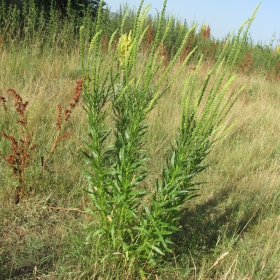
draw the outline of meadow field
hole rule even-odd
[[[280,54],[268,46],[253,44],[247,34],[256,12],[234,36],[219,41],[211,36],[211,26],[191,27],[163,14],[154,18],[149,15],[149,7],[140,7],[138,11],[122,11],[113,17],[100,9],[98,17],[93,21],[88,15],[77,19],[74,13],[63,19],[53,11],[47,20],[31,1],[26,1],[25,21],[20,20],[20,13],[15,7],[7,9],[2,0],[0,23],[0,202],[0,279],[206,279],[280,280],[280,121]]]

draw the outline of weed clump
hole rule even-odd
[[[3,160],[12,168],[12,174],[18,182],[16,187],[14,199],[15,204],[18,204],[24,197],[26,193],[26,183],[25,170],[31,163],[35,164],[36,161],[32,158],[32,154],[37,146],[34,142],[32,135],[28,127],[28,119],[26,113],[28,102],[24,102],[21,96],[14,90],[10,88],[7,91],[11,97],[13,97],[15,101],[13,106],[20,118],[15,122],[21,126],[20,130],[19,137],[8,135],[3,131],[1,131],[1,135],[10,142],[11,149],[11,153],[6,156],[2,156]],[[63,128],[66,124],[78,102],[79,102],[82,89],[83,80],[81,80],[76,83],[75,92],[74,96],[69,105],[64,111],[64,116],[62,119],[62,109],[61,104],[57,105],[58,111],[58,115],[56,123],[57,129],[51,150],[49,152],[46,156],[41,156],[41,161],[42,169],[40,178],[43,179],[44,170],[50,171],[47,165],[47,163],[50,157],[55,151],[59,143],[64,139],[70,139],[70,132],[63,132]],[[8,110],[6,98],[2,96],[1,101],[2,106],[5,113],[8,113]]]

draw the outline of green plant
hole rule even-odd
[[[148,171],[146,165],[148,158],[145,152],[146,134],[148,129],[147,116],[156,105],[160,97],[167,92],[185,66],[195,49],[188,54],[176,74],[170,79],[166,78],[179,58],[188,39],[195,27],[188,29],[176,53],[167,66],[163,67],[164,60],[161,56],[158,46],[163,43],[170,30],[173,19],[170,19],[165,29],[161,29],[164,19],[166,0],[162,11],[154,40],[147,58],[139,51],[148,29],[143,26],[150,6],[142,8],[142,0],[129,35],[122,30],[126,19],[125,14],[120,29],[115,31],[110,39],[106,55],[102,51],[101,39],[103,31],[98,18],[95,34],[87,51],[84,47],[84,32],[82,27],[80,31],[81,37],[80,42],[82,66],[86,80],[84,84],[84,94],[89,127],[88,139],[84,140],[89,151],[85,153],[88,168],[86,174],[89,184],[89,195],[93,205],[86,210],[95,217],[94,225],[88,227],[90,240],[94,235],[99,242],[102,261],[115,259],[119,266],[127,267],[129,272],[136,268],[143,275],[146,268],[159,264],[162,256],[172,251],[172,237],[175,232],[180,230],[179,221],[183,214],[185,203],[198,195],[196,188],[200,183],[194,181],[195,176],[206,168],[202,163],[221,133],[225,135],[230,128],[225,129],[224,121],[242,89],[227,94],[236,76],[234,72],[238,57],[257,9],[253,13],[252,17],[246,21],[231,44],[229,38],[212,69],[208,73],[202,85],[198,86],[199,71],[203,58],[201,54],[195,70],[186,78],[182,96],[181,120],[175,145],[173,145],[171,156],[166,158],[166,164],[152,194],[148,194],[145,187]],[[116,49],[113,43],[118,30],[121,36]],[[225,60],[225,52],[230,53]]]

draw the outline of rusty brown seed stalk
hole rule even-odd
[[[17,121],[21,126],[21,138],[17,141],[13,136],[9,135],[2,131],[1,134],[3,137],[10,141],[12,152],[7,156],[1,156],[7,164],[11,166],[13,175],[17,177],[18,181],[18,185],[16,189],[15,198],[15,204],[18,204],[20,200],[24,197],[26,188],[25,183],[25,170],[27,161],[31,159],[30,156],[31,152],[36,148],[36,144],[32,144],[32,140],[26,128],[27,124],[27,119],[25,115],[26,110],[28,102],[24,103],[20,95],[17,94],[15,90],[11,89],[6,90],[15,100],[14,106],[16,110],[20,117]],[[5,111],[7,112],[6,101],[5,97],[1,97],[2,105]]]
[[[31,160],[31,153],[36,149],[36,144],[32,144],[32,138],[27,129],[27,118],[25,114],[28,102],[24,102],[19,94],[13,89],[8,89],[7,92],[15,99],[14,108],[21,118],[16,122],[21,125],[21,135],[19,140],[12,136],[7,134],[2,130],[1,135],[10,142],[12,152],[6,156],[2,156],[3,160],[12,168],[12,172],[16,177],[18,181],[18,186],[16,187],[15,198],[15,204],[18,204],[25,195],[26,190],[25,175],[25,170],[28,160]],[[50,157],[55,151],[59,142],[66,138],[70,139],[70,133],[68,132],[62,133],[63,128],[69,119],[74,109],[79,101],[82,90],[84,79],[76,82],[75,92],[74,96],[69,104],[68,108],[64,110],[64,117],[62,108],[60,104],[57,106],[58,110],[58,115],[56,123],[57,127],[57,131],[51,151],[48,153],[47,158],[41,157],[42,169],[41,177],[44,170],[50,171],[47,166],[47,162]],[[5,97],[0,97],[1,103],[4,110],[6,113],[8,111]]]
[[[248,51],[244,60],[241,66],[241,71],[245,74],[247,74],[252,67],[254,62],[254,61],[251,55],[251,51]]]
[[[194,44],[195,38],[194,34],[191,34],[189,38],[188,38],[183,50],[182,54],[181,52],[180,61],[182,62],[186,59],[187,55],[192,51],[195,45]]]
[[[272,80],[273,77],[274,80],[276,84],[280,79],[280,76],[279,71],[280,73],[279,69],[280,71],[280,61],[278,61],[273,70],[274,71],[270,71],[268,70],[266,74],[266,80]]]
[[[209,25],[204,29],[202,31],[202,37],[205,39],[209,39],[210,37],[211,30]]]
[[[0,97],[1,103],[3,108],[6,113],[8,110],[6,106],[6,99],[4,97]]]
[[[74,96],[69,104],[68,108],[64,110],[64,117],[62,117],[62,107],[59,103],[57,106],[58,112],[57,122],[56,120],[57,129],[56,136],[55,136],[53,145],[50,151],[46,157],[47,158],[41,157],[42,167],[42,171],[41,176],[43,176],[44,170],[50,171],[49,170],[47,166],[47,163],[50,157],[55,151],[57,147],[59,142],[60,142],[64,139],[69,139],[70,137],[70,133],[68,132],[62,133],[63,127],[65,126],[71,115],[73,110],[76,106],[79,101],[82,90],[82,87],[84,80],[76,81],[76,85],[74,91],[75,92]]]

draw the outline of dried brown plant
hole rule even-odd
[[[118,36],[116,36],[116,38],[113,43],[112,45],[115,50],[117,49],[119,43],[120,37]]]
[[[202,29],[201,31],[202,33],[202,37],[205,39],[209,39],[210,38],[211,30],[209,24],[207,27]]]
[[[27,165],[27,161],[31,159],[31,153],[36,149],[36,144],[32,144],[32,138],[27,129],[27,118],[25,114],[28,102],[24,102],[19,94],[13,89],[8,89],[7,92],[15,99],[14,108],[21,118],[16,122],[21,125],[21,135],[18,140],[14,137],[2,131],[1,135],[10,142],[12,152],[6,156],[2,156],[3,160],[10,166],[11,166],[13,175],[17,177],[18,183],[15,192],[15,204],[18,204],[25,195],[26,191],[25,172]],[[55,151],[59,142],[66,138],[70,139],[70,133],[66,132],[62,133],[63,126],[66,124],[78,102],[82,91],[82,87],[84,80],[76,81],[75,93],[68,107],[64,112],[64,117],[62,107],[59,103],[58,107],[58,115],[56,123],[57,127],[57,131],[53,146],[45,159],[43,156],[41,158],[42,170],[41,177],[43,174],[43,170],[51,171],[47,166],[47,162],[50,157]],[[5,97],[0,97],[3,109],[7,113],[6,99]]]
[[[188,38],[183,50],[183,51],[180,57],[180,62],[183,62],[186,58],[188,54],[192,51],[195,45],[194,38],[195,38],[194,34],[191,34],[189,38]]]
[[[2,106],[5,112],[9,111],[8,110],[6,106],[6,101],[5,97],[3,97],[1,96],[0,98]]]
[[[280,61],[278,61],[273,71],[273,73],[274,81],[277,82],[280,80],[280,72],[279,74],[280,70]]]
[[[58,110],[57,125],[58,130],[61,130],[61,120],[62,112],[62,108],[60,104],[57,105]]]
[[[214,59],[215,50],[216,44],[216,43],[214,40],[211,44],[211,46],[209,52],[209,57],[210,59]]]
[[[189,66],[189,71],[195,71],[196,70],[196,66],[191,66],[190,68]]]
[[[273,79],[275,83],[279,82],[280,78],[280,61],[278,61],[273,70],[274,71],[271,71],[267,70],[266,75],[266,80],[271,81],[273,80],[271,79]]]
[[[27,124],[27,117],[26,119],[25,114],[26,108],[28,104],[27,100],[24,104],[20,95],[17,94],[16,91],[10,88],[6,91],[13,97],[14,97],[15,101],[14,106],[19,115],[20,115],[21,119],[16,122],[21,123],[22,123],[23,126],[26,126]]]
[[[266,80],[270,80],[271,78],[271,74],[269,70],[267,70],[266,75]]]
[[[64,139],[69,139],[70,137],[70,133],[68,132],[62,133],[63,128],[69,119],[74,109],[79,101],[82,90],[84,80],[79,80],[81,81],[77,81],[74,90],[75,93],[74,96],[69,104],[68,108],[64,110],[64,118],[62,118],[62,107],[59,103],[57,106],[58,110],[58,115],[56,123],[57,125],[57,130],[53,145],[50,151],[46,157],[41,157],[42,169],[41,177],[42,175],[43,177],[44,170],[50,171],[49,170],[48,166],[47,168],[47,163],[50,157],[55,151],[57,147],[59,142],[60,142]]]
[[[161,43],[158,48],[159,48],[159,51],[160,59],[163,59],[163,64],[165,68],[168,66],[169,58],[169,54],[167,49],[164,43]]]
[[[16,93],[16,91],[12,89],[8,89],[7,91],[15,100],[14,107],[16,111],[20,116],[20,118],[17,123],[21,124],[21,135],[19,140],[16,140],[14,136],[8,135],[2,131],[1,134],[3,137],[10,141],[12,153],[7,156],[1,156],[4,160],[12,169],[12,174],[16,177],[18,181],[18,185],[16,189],[15,198],[15,204],[18,204],[20,200],[24,197],[26,188],[25,181],[25,171],[27,160],[31,159],[30,155],[32,151],[36,148],[36,144],[32,144],[32,140],[30,135],[27,131],[26,127],[27,123],[27,119],[25,115],[26,110],[28,102],[24,103],[20,95]],[[6,101],[5,97],[1,97],[2,104],[5,111],[7,112]]]
[[[147,46],[151,46],[153,43],[154,39],[153,32],[152,23],[150,23],[149,26],[146,37],[146,44]]]
[[[251,51],[250,49],[247,53],[245,58],[240,68],[241,68],[241,72],[245,74],[246,74],[252,69],[254,60],[253,59],[251,56]]]
[[[102,50],[105,52],[107,52],[108,48],[108,38],[107,33],[105,33],[102,39],[101,44],[102,46]]]
[[[76,105],[79,101],[80,96],[82,91],[82,87],[84,80],[81,80],[76,82],[76,86],[74,90],[75,94],[72,100],[69,104],[69,106],[65,111],[65,120],[66,122],[69,118],[71,114],[73,109],[74,109]]]

